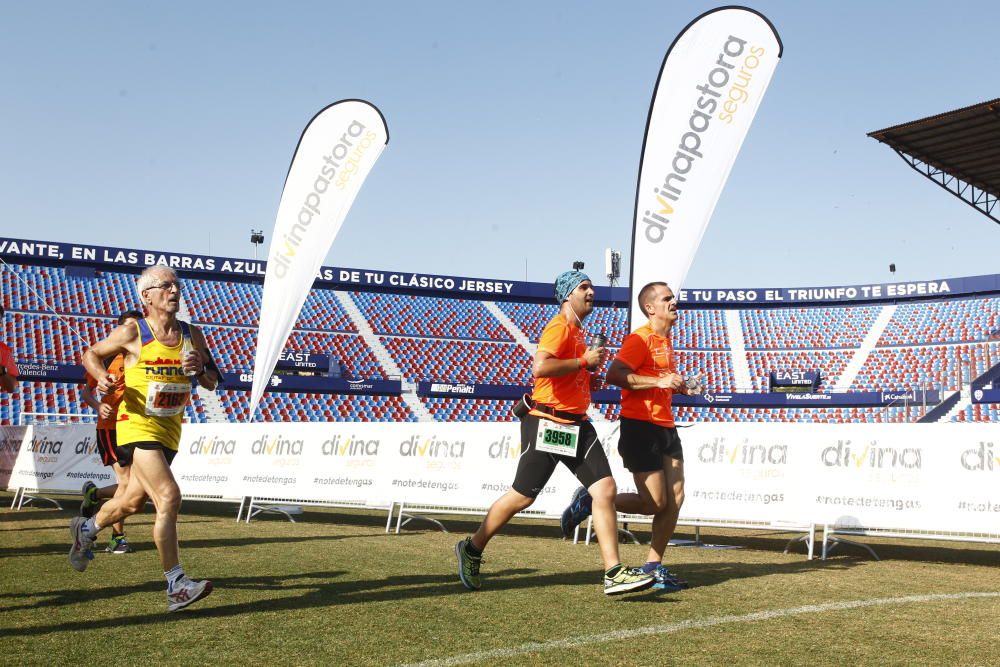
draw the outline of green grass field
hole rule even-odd
[[[744,546],[740,549],[669,548],[667,564],[696,586],[688,591],[604,597],[597,548],[560,540],[554,523],[517,522],[491,544],[485,556],[483,591],[469,593],[458,583],[452,545],[476,526],[473,521],[444,518],[450,533],[408,528],[399,536],[384,534],[384,514],[310,509],[294,525],[274,516],[236,525],[234,506],[186,503],[180,529],[183,565],[194,578],[212,578],[216,592],[179,614],[165,614],[164,584],[151,538],[152,514],[135,516],[128,533],[138,552],[114,556],[101,552],[85,573],[73,572],[67,563],[69,511],[47,509],[8,510],[11,494],[0,496],[0,663],[42,665],[117,663],[140,664],[265,664],[386,665],[419,663],[516,665],[809,664],[1000,664],[996,632],[1000,611],[1000,550],[995,546],[870,540],[884,560],[876,562],[857,549],[841,548],[830,561],[807,561],[802,553],[782,554],[787,536],[741,531],[704,531],[706,541]],[[623,561],[637,565],[645,556],[645,546],[623,545]]]

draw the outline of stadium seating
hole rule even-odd
[[[121,311],[136,308],[140,302],[135,285],[136,275],[111,272],[98,272],[95,278],[68,277],[64,268],[27,265],[14,265],[13,270],[0,270],[0,292],[4,297],[4,304],[7,309],[41,313],[54,309],[61,314],[118,315]]]
[[[16,351],[18,359],[68,364],[80,363],[84,349],[93,341],[103,338],[109,334],[115,326],[116,320],[111,318],[76,316],[59,316],[54,315],[18,312],[11,312],[6,317],[4,337],[8,345]]]
[[[90,407],[83,403],[80,391],[83,386],[73,383],[31,382],[22,381],[18,383],[17,400],[0,400],[0,423],[7,424],[31,423],[44,418],[40,415],[78,415],[73,417],[65,417],[60,420],[72,423],[87,423],[96,421],[96,414]]]
[[[555,304],[539,304],[516,302],[496,302],[499,308],[527,338],[531,343],[537,343],[546,324],[558,313],[559,309]]]
[[[736,390],[736,385],[732,363],[732,355],[728,352],[722,352],[695,350],[675,349],[675,362],[678,372],[686,377],[701,375],[706,390],[715,393],[728,393]]]
[[[334,422],[357,421],[414,422],[416,418],[400,396],[376,396],[356,395],[265,393],[261,401],[259,410],[263,421],[329,421]],[[221,390],[219,394],[221,401],[234,421],[249,421],[249,394],[243,391]]]
[[[881,310],[881,306],[862,307],[800,308],[784,308],[745,310],[740,313],[746,347],[750,349],[797,349],[858,348]]]
[[[262,285],[253,283],[213,281],[194,279],[184,282],[183,298],[192,320],[197,323],[220,323],[239,324],[256,327],[259,323],[260,306],[262,295]]]
[[[674,327],[673,342],[675,349],[706,350],[729,350],[730,345],[724,312],[720,310],[682,309],[678,311],[678,319]]]
[[[1000,404],[981,404],[973,403],[957,414],[954,421],[962,422],[1000,422]]]
[[[425,339],[421,338],[379,337],[381,341],[404,373],[404,378],[410,381],[430,380],[525,385],[531,382],[530,369],[531,357],[522,346],[512,343],[490,343],[475,341]]]
[[[387,375],[362,337],[357,335],[308,331],[294,331],[286,344],[286,349],[321,354],[329,354],[340,362],[346,376],[370,379],[383,378]],[[231,326],[203,325],[204,332],[218,364],[226,372],[246,372],[252,370],[256,351],[257,329]]]
[[[821,374],[820,390],[831,390],[843,373],[853,354],[853,350],[820,349],[818,350],[783,350],[779,351],[763,350],[748,350],[746,355],[754,391],[768,391],[768,372],[780,369],[816,370]]]
[[[796,422],[819,423],[885,422],[901,421],[904,412],[903,408],[889,410],[872,408],[737,408],[674,406],[674,418],[679,423],[712,422]],[[614,420],[618,418],[619,406],[615,404],[601,404],[597,407],[606,419]],[[911,415],[914,419],[919,415],[911,409]]]
[[[422,337],[500,341],[513,341],[512,336],[486,308],[481,302],[462,299],[450,299],[379,293],[351,292],[350,295],[376,333]]]
[[[458,399],[431,397],[423,397],[422,401],[436,421],[443,422],[487,421],[492,422],[507,422],[515,420],[510,411],[512,400]]]
[[[338,297],[346,294],[357,307],[408,384],[424,380],[530,385],[531,352],[516,342],[522,334],[536,344],[545,324],[559,311],[555,303],[493,302],[517,328],[510,332],[483,301],[355,291],[340,294],[316,288],[308,296],[285,349],[328,354],[340,362],[347,377],[384,378],[390,376]],[[882,305],[752,309],[738,312],[746,349],[745,359],[734,359],[723,309],[681,308],[673,338],[678,370],[685,375],[703,374],[712,393],[736,392],[735,368],[746,361],[754,391],[766,391],[768,372],[780,369],[819,370],[822,392],[833,389],[881,311]],[[851,385],[853,391],[899,390],[923,387],[957,389],[1000,361],[1000,296],[901,303]],[[59,267],[15,265],[0,271],[3,304],[8,310],[1,337],[22,361],[78,364],[85,345],[110,333],[117,313],[138,303],[134,274],[98,270],[93,277],[79,277]],[[201,324],[221,368],[230,373],[252,369],[262,290],[261,284],[189,278],[184,281],[184,304],[194,322]],[[266,393],[260,413],[269,420],[378,421],[416,421],[404,397]],[[912,421],[920,416],[915,406],[880,408],[787,408],[746,410],[745,408],[677,408],[678,419],[696,421],[798,421],[831,423]],[[0,402],[0,423],[17,423],[25,413],[90,414],[80,401],[77,384],[22,382],[14,399]],[[510,421],[509,401],[422,397],[422,404],[436,421]],[[619,348],[627,326],[628,308],[601,306],[584,322],[589,333],[604,332],[612,355]],[[231,422],[248,419],[247,393],[223,389],[218,394]],[[972,405],[958,412],[956,421],[998,421],[1000,405]],[[204,398],[196,390],[187,412],[188,421],[206,421]],[[596,406],[607,418],[617,418],[617,405]]]
[[[899,305],[878,342],[878,346],[887,346],[942,343],[959,343],[983,341],[1000,331],[1000,297],[956,299],[948,301],[908,303]]]
[[[199,323],[239,324],[256,327],[259,323],[259,317],[262,299],[262,284],[212,281],[197,279],[185,282],[184,298],[193,321]],[[300,330],[318,330],[357,333],[356,327],[331,290],[315,289],[309,293],[294,327]]]
[[[868,358],[852,385],[851,389],[855,391],[874,391],[882,389],[901,389],[936,388],[955,389],[981,374],[1000,359],[1000,343],[980,343],[972,344],[912,346],[891,348],[876,348]]]

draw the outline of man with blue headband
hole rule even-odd
[[[491,538],[516,514],[531,506],[560,462],[570,469],[590,493],[594,525],[604,562],[604,590],[607,596],[643,590],[655,584],[653,576],[638,569],[625,567],[620,563],[615,505],[616,487],[605,452],[586,413],[590,405],[591,376],[604,362],[607,352],[603,345],[587,345],[582,322],[594,309],[594,289],[588,275],[574,269],[560,274],[555,283],[555,296],[560,306],[559,312],[544,328],[532,366],[534,389],[521,420],[521,454],[512,488],[494,502],[475,534],[456,543],[460,581],[471,591],[481,588],[480,568],[483,551]]]

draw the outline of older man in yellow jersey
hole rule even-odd
[[[205,389],[215,389],[219,375],[212,362],[205,338],[198,328],[178,320],[181,285],[175,272],[166,266],[158,265],[145,269],[136,284],[148,316],[134,324],[117,327],[109,337],[95,344],[84,353],[83,362],[87,372],[97,379],[97,389],[102,392],[112,391],[116,378],[103,367],[102,359],[124,354],[125,393],[118,412],[117,435],[119,450],[131,461],[131,477],[124,495],[109,500],[93,518],[75,517],[70,524],[73,541],[68,558],[74,569],[82,572],[93,558],[92,547],[98,531],[141,510],[147,497],[153,501],[156,513],[153,535],[167,581],[168,611],[177,611],[208,595],[212,589],[211,581],[191,581],[180,565],[176,526],[181,498],[179,488],[170,470],[170,464],[177,452],[184,409],[190,398],[193,378]]]
[[[570,469],[592,496],[595,529],[605,567],[604,593],[614,595],[642,590],[654,585],[653,577],[636,569],[623,566],[620,561],[614,500],[617,488],[604,450],[586,412],[590,405],[592,373],[602,365],[607,353],[603,346],[586,344],[582,321],[593,311],[595,292],[590,279],[579,270],[560,273],[555,284],[555,295],[561,309],[544,328],[532,366],[532,374],[535,380],[529,413],[521,417],[521,454],[511,489],[493,503],[476,533],[455,545],[460,580],[470,591],[481,588],[480,568],[483,551],[492,537],[518,513],[532,505],[560,462]]]

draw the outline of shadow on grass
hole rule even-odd
[[[848,536],[851,540],[870,545],[883,561],[897,561],[954,564],[983,565],[995,565],[1000,557],[1000,550],[997,545],[953,542],[928,541]],[[786,533],[765,533],[746,531],[722,534],[716,533],[707,534],[703,530],[702,541],[715,544],[735,546],[762,551],[779,552],[783,551],[791,535]],[[853,562],[875,562],[866,551],[852,545],[842,544],[828,557],[827,564],[841,564]],[[805,556],[805,543],[798,543],[791,547],[790,556]],[[667,551],[668,560],[682,553],[687,547],[670,547]],[[821,531],[816,532],[815,558],[819,559],[821,546]],[[695,535],[678,531],[676,537],[681,538]],[[640,537],[648,544],[649,535],[640,533]]]
[[[348,572],[340,570],[258,577],[225,577],[213,579],[216,591],[206,604],[221,603],[217,606],[196,606],[177,616],[168,616],[164,613],[84,619],[47,625],[2,629],[5,636],[38,636],[54,633],[111,629],[169,622],[186,617],[205,618],[225,618],[264,611],[272,613],[313,608],[329,608],[381,602],[397,602],[457,595],[487,596],[511,591],[559,586],[588,586],[598,591],[598,574],[593,570],[539,574],[536,569],[518,568],[485,573],[485,586],[480,592],[470,593],[463,588],[455,574],[425,574],[391,575],[381,579],[336,581]],[[749,564],[737,562],[685,565],[684,575],[696,586],[703,587],[734,579],[781,574],[799,574],[832,567],[843,570],[853,566],[849,563],[832,564],[813,561],[798,561],[778,564]],[[0,600],[18,600],[42,598],[39,602],[4,607],[5,611],[41,609],[114,598],[122,594],[122,587],[111,587],[93,590],[66,589],[34,593],[0,594]],[[632,603],[662,604],[674,601],[671,596],[660,591],[651,590],[639,594],[619,596],[617,600]],[[257,599],[226,605],[226,590],[267,592],[265,606]],[[129,592],[163,593],[163,582],[157,581],[130,587]],[[274,599],[274,592],[285,593],[284,597]]]
[[[463,588],[456,575],[412,575],[392,576],[377,580],[351,581],[334,581],[346,571],[330,571],[263,577],[227,577],[212,579],[216,591],[207,600],[213,602],[223,600],[227,590],[286,592],[288,596],[278,599],[268,596],[264,606],[257,600],[212,607],[193,607],[176,616],[163,613],[141,614],[108,618],[94,618],[32,627],[0,628],[5,636],[38,636],[53,633],[96,630],[157,624],[191,618],[225,618],[264,611],[271,613],[316,608],[441,597],[448,595],[472,595]],[[523,568],[491,572],[490,581],[496,586],[483,592],[543,587],[559,584],[568,585],[593,584],[595,577],[593,570],[578,572],[528,576],[537,571]],[[0,594],[0,599],[23,598],[46,598],[38,603],[13,607],[4,605],[4,611],[35,609],[90,602],[96,599],[109,599],[122,595],[120,586],[93,590],[68,589],[34,593]],[[130,587],[129,592],[163,592],[163,582],[157,581]]]
[[[377,536],[385,534],[381,532],[369,534],[290,536],[283,535],[261,536],[257,535],[227,538],[214,537],[210,538],[181,538],[180,545],[182,552],[200,548],[226,548],[255,547],[271,543],[285,544],[312,542],[326,542]],[[70,542],[67,529],[67,538],[64,542],[40,544],[22,547],[0,548],[0,559],[12,557],[59,554],[64,556],[68,553]],[[137,550],[156,549],[151,542],[136,542],[131,545]],[[105,530],[98,538],[94,549],[99,551],[110,533]]]
[[[678,575],[690,582],[693,587],[705,587],[735,580],[776,575],[794,575],[807,574],[819,571],[839,571],[852,569],[862,563],[857,560],[821,561],[795,560],[783,563],[716,562],[715,563],[703,562],[678,564],[676,568]],[[675,569],[671,564],[671,572]]]
[[[26,507],[20,510],[15,510],[6,508],[0,511],[0,526],[10,523],[29,521],[35,521],[58,520],[75,515],[79,505],[79,500],[71,511],[68,509],[59,510],[55,508],[36,508]]]

